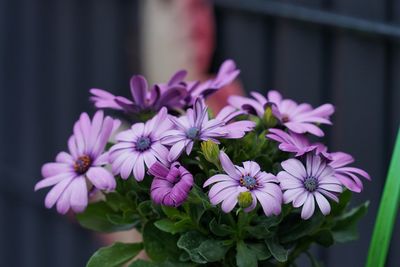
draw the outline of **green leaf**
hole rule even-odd
[[[90,204],[84,212],[76,215],[77,219],[82,226],[88,229],[101,232],[111,232],[129,230],[135,226],[135,222],[124,224],[115,224],[109,220],[108,216],[115,213],[113,209],[108,206],[106,202],[102,201]]]
[[[254,225],[249,226],[245,227],[246,231],[253,237],[257,239],[263,239],[270,238],[274,233],[275,232],[273,228],[281,222],[282,218],[281,216],[273,216],[269,217],[263,216],[264,217],[259,217],[254,220]]]
[[[197,263],[201,263],[202,264],[207,263],[207,260],[199,253],[198,249],[203,242],[207,240],[207,238],[195,231],[189,231],[191,232],[187,232],[180,237],[177,244],[178,247],[184,250],[189,254],[192,261]]]
[[[150,221],[145,224],[143,231],[143,239],[144,247],[148,256],[155,262],[162,262],[168,259],[172,260],[176,260],[179,258],[180,252],[176,245],[178,238],[175,236],[160,230],[155,226],[153,221]]]
[[[186,230],[183,228],[177,227],[174,222],[168,219],[163,219],[156,221],[154,224],[156,227],[162,231],[173,234],[175,234],[183,230]]]
[[[271,254],[267,247],[265,243],[249,243],[247,244],[249,248],[250,249],[255,252],[255,254],[258,260],[261,261],[265,260],[271,257]]]
[[[214,218],[213,218],[210,223],[209,226],[211,232],[217,236],[223,237],[226,236],[230,235],[235,232],[231,227],[225,224],[217,223],[216,219]]]
[[[330,215],[339,215],[345,210],[349,203],[351,199],[352,194],[350,190],[346,190],[340,194],[339,201],[338,203],[332,201],[331,203],[332,207],[331,206],[331,211]]]
[[[324,216],[319,213],[313,216],[309,219],[308,220],[304,220],[300,219],[299,222],[293,224],[290,219],[288,222],[292,227],[288,229],[286,227],[282,233],[282,234],[279,239],[281,243],[287,243],[295,241],[303,237],[311,234],[318,230],[323,223],[325,218]]]
[[[365,202],[359,206],[354,208],[338,217],[336,220],[336,225],[332,228],[334,240],[338,242],[346,242],[355,240],[358,238],[357,223],[366,213],[368,208],[369,202]]]
[[[236,257],[236,262],[238,267],[257,267],[258,265],[256,253],[247,246],[243,241],[239,241],[236,248],[237,252]]]
[[[208,250],[207,245],[213,245],[215,246],[219,244],[212,242],[222,242],[222,241],[209,240],[204,236],[198,232],[192,231],[184,234],[180,237],[178,243],[178,247],[186,251],[190,255],[190,259],[194,262],[203,264],[208,262],[206,260],[213,260],[213,261],[217,258],[219,258],[221,254],[225,254],[226,252],[224,246],[226,244],[220,243],[220,248],[216,249],[215,254]],[[203,245],[204,241],[207,243]]]
[[[102,248],[97,251],[93,255],[89,260],[86,266],[89,267],[115,267],[120,266],[133,258],[138,255],[138,254],[143,248],[143,244],[141,243],[130,244],[117,242],[110,246]]]
[[[331,231],[327,229],[323,229],[319,231],[313,236],[313,237],[317,243],[325,247],[328,247],[334,244],[334,239]]]
[[[200,255],[204,257],[207,262],[215,262],[224,259],[225,255],[229,248],[229,246],[227,246],[221,241],[219,241],[210,239],[201,243],[197,250]]]
[[[165,206],[161,206],[161,208],[164,214],[169,218],[173,220],[176,220],[182,218],[186,216],[187,215],[180,211],[176,208]]]
[[[130,264],[129,267],[192,267],[197,266],[192,263],[170,262],[172,261],[158,262],[151,262],[139,259]]]
[[[386,180],[375,223],[372,239],[369,250],[367,263],[366,267],[383,267],[385,264],[387,255],[390,245],[393,229],[395,225],[400,201],[400,129],[399,129]]]
[[[276,260],[280,262],[284,262],[287,261],[289,251],[284,248],[277,240],[276,238],[270,238],[265,241],[268,248],[272,255]]]

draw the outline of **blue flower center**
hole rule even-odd
[[[318,179],[314,177],[308,177],[304,180],[303,184],[304,182],[304,187],[310,192],[314,192],[318,187]]]
[[[79,157],[75,162],[73,167],[75,172],[80,175],[86,173],[90,167],[92,162],[91,158],[89,156],[85,155]]]
[[[240,179],[240,184],[245,187],[251,190],[252,189],[253,189],[258,186],[257,181],[254,177],[247,175],[246,175],[244,176]]]
[[[148,150],[150,147],[151,141],[149,137],[145,137],[143,136],[139,138],[138,139],[136,143],[136,150],[140,151],[141,152]]]
[[[186,133],[187,137],[191,139],[195,139],[197,138],[199,133],[199,129],[196,127],[192,127],[188,129]]]

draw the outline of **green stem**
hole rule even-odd
[[[383,267],[385,264],[389,246],[397,213],[399,207],[400,195],[400,130],[399,130],[387,177],[382,197],[381,199],[372,239],[369,250],[366,267]]]

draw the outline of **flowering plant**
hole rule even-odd
[[[112,94],[100,89],[91,89],[91,99],[99,110],[92,119],[84,112],[73,127],[73,134],[68,141],[68,152],[60,152],[54,162],[45,164],[42,169],[43,179],[36,184],[35,190],[52,186],[45,199],[45,207],[50,208],[56,206],[58,212],[64,214],[72,209],[83,227],[102,232],[121,231],[136,228],[143,235],[143,242],[131,244],[119,243],[99,250],[90,259],[87,266],[120,266],[130,261],[131,266],[294,266],[297,258],[305,252],[315,267],[319,262],[307,251],[313,243],[328,247],[337,242],[351,241],[357,238],[356,222],[366,213],[368,202],[349,210],[348,205],[352,192],[361,192],[364,187],[360,177],[370,179],[369,175],[361,169],[349,166],[355,160],[344,152],[330,152],[324,144],[310,141],[312,136],[323,137],[322,124],[331,124],[330,117],[335,109],[330,103],[314,108],[308,104],[298,104],[292,100],[283,98],[277,91],[271,91],[265,96],[255,92],[251,93],[252,98],[231,95],[227,105],[214,117],[204,101],[207,96],[233,81],[239,73],[233,61],[227,59],[221,67],[216,78],[203,82],[185,80],[186,71],[179,71],[166,83],[149,86],[143,76],[134,76],[131,80],[132,99]],[[104,115],[102,109],[113,109],[121,115],[119,120]],[[145,250],[149,260],[133,260],[141,250]],[[92,195],[98,195],[97,201],[88,203]]]

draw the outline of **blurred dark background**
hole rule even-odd
[[[146,49],[141,41],[144,31],[149,34],[143,23],[143,12],[139,0],[0,0],[0,116],[1,120],[0,207],[0,266],[62,266],[84,266],[88,258],[100,245],[100,239],[83,229],[70,218],[60,216],[53,210],[45,210],[43,203],[46,190],[34,193],[33,186],[40,178],[40,167],[45,162],[52,161],[57,152],[65,149],[74,122],[82,111],[94,112],[88,100],[88,89],[94,86],[127,96],[129,78],[133,73],[143,73],[144,60],[141,52]],[[367,251],[396,132],[400,121],[400,1],[392,0],[379,1],[365,0],[309,0],[287,1],[257,0],[214,0],[214,9],[216,46],[210,70],[215,69],[225,57],[234,59],[242,71],[240,78],[246,90],[257,90],[264,93],[270,89],[276,89],[299,102],[309,102],[315,106],[330,101],[338,109],[333,118],[335,125],[328,130],[328,143],[331,149],[349,152],[356,158],[356,166],[366,169],[374,180],[366,183],[364,192],[354,197],[354,204],[370,199],[370,210],[360,225],[360,240],[347,244],[339,244],[330,249],[314,249],[328,267],[343,266],[364,266]],[[393,238],[387,266],[398,266],[400,243],[400,226],[398,222]],[[179,27],[170,32],[180,31]]]

